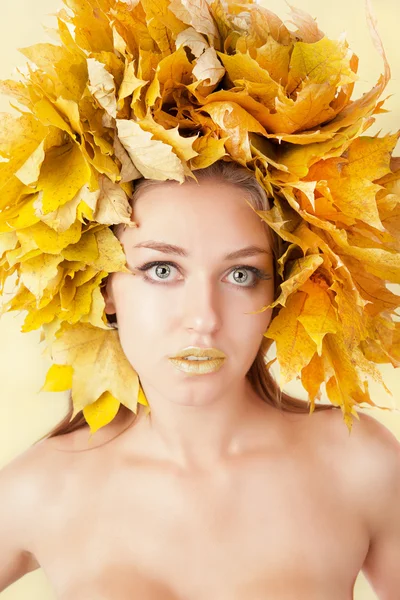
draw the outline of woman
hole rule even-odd
[[[21,285],[6,309],[28,311],[24,332],[43,327],[53,361],[44,389],[71,390],[71,412],[51,434],[17,458],[0,472],[0,591],[31,570],[42,567],[59,599],[163,599],[348,599],[361,568],[382,599],[398,595],[400,550],[400,454],[398,441],[375,420],[362,415],[349,435],[356,404],[373,403],[359,372],[380,378],[372,363],[389,362],[398,367],[397,328],[391,319],[399,300],[381,282],[399,280],[396,197],[399,172],[391,156],[397,137],[361,137],[382,105],[378,100],[389,78],[389,68],[364,98],[350,102],[358,63],[343,40],[328,40],[308,15],[293,10],[294,33],[273,14],[254,3],[171,1],[118,2],[114,0],[70,1],[59,19],[60,47],[37,46],[27,52],[39,69],[31,69],[24,85],[2,84],[28,108],[16,121],[6,120],[0,137],[2,189],[0,218],[1,282],[17,270]],[[300,378],[310,400],[305,403],[279,391],[292,378]],[[282,378],[279,386],[268,372],[267,351],[275,340]],[[318,404],[322,382],[333,407]]]
[[[1,590],[29,571],[42,567],[58,599],[140,598],[144,600],[188,598],[320,598],[336,600],[351,598],[354,583],[361,568],[382,598],[395,598],[398,588],[399,529],[398,500],[399,496],[398,443],[378,421],[363,415],[349,438],[339,410],[319,405],[310,419],[307,404],[284,395],[282,405],[267,370],[263,369],[262,337],[271,319],[271,311],[251,314],[276,296],[276,238],[252,209],[266,207],[265,193],[252,174],[237,165],[221,161],[198,173],[199,184],[143,180],[137,187],[134,200],[135,229],[120,227],[117,232],[133,274],[113,273],[105,288],[106,312],[116,320],[123,351],[137,372],[151,407],[150,416],[140,410],[135,418],[125,409],[89,443],[87,424],[58,428],[58,432],[19,457],[0,474],[3,508],[0,516],[2,565],[0,571]],[[213,350],[224,358],[190,363],[170,358],[187,349],[189,353]]]

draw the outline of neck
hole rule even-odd
[[[260,422],[264,427],[265,419],[269,418],[274,409],[261,400],[255,393],[247,379],[245,379],[242,386],[235,385],[235,389],[227,388],[220,398],[212,398],[208,404],[196,405],[185,405],[174,403],[161,396],[152,388],[147,386],[142,382],[144,392],[151,408],[151,413],[147,416],[139,411],[135,426],[138,444],[156,459],[168,461],[185,470],[211,470],[231,458],[245,454],[254,443],[255,432],[259,430]]]

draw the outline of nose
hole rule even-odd
[[[221,322],[220,312],[218,304],[217,293],[214,284],[205,276],[200,275],[189,279],[185,285],[185,291],[182,310],[184,327],[195,331],[201,334],[212,334],[219,329]]]

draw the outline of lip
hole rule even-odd
[[[174,355],[169,356],[169,358],[183,359],[188,356],[194,356],[207,358],[208,357],[214,359],[223,359],[227,356],[221,351],[217,349],[211,347],[207,348],[203,348],[195,346],[189,346],[180,351]]]
[[[213,373],[219,370],[225,362],[225,358],[214,358],[210,360],[203,360],[193,361],[187,360],[180,358],[169,358],[170,362],[179,370],[189,375],[203,375]]]

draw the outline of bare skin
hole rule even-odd
[[[371,475],[362,459],[362,423],[356,422],[350,437],[338,410],[304,415],[283,413],[255,400],[252,416],[248,421],[246,450],[222,462],[209,471],[182,468],[145,445],[138,422],[127,429],[127,417],[119,416],[88,445],[88,428],[45,442],[36,449],[41,455],[39,462],[47,484],[46,499],[36,515],[32,537],[36,567],[42,566],[59,600],[133,600],[268,600],[349,600],[358,574],[368,553],[371,512],[367,499],[372,489]],[[124,429],[120,436],[105,445],[100,445]]]
[[[370,556],[370,571],[383,590],[394,590],[381,596],[388,600],[397,597],[398,534],[392,535],[392,522],[398,523],[392,484],[398,471],[384,468],[399,450],[367,419],[356,420],[350,438],[340,410],[300,415],[278,412],[257,396],[246,378],[271,318],[272,309],[258,311],[274,299],[274,280],[264,277],[255,287],[252,272],[237,280],[234,275],[250,267],[273,273],[272,257],[265,229],[256,213],[244,202],[241,187],[210,181],[199,185],[170,183],[144,191],[135,204],[136,228],[124,231],[121,238],[132,273],[114,273],[106,285],[106,312],[117,316],[121,347],[139,376],[152,413],[148,419],[141,410],[136,421],[128,427],[133,413],[121,414],[90,441],[88,428],[38,444],[28,456],[15,476],[5,475],[0,489],[7,500],[0,527],[0,551],[9,558],[2,578],[0,562],[0,587],[41,565],[60,600],[351,600],[356,577]],[[228,358],[219,371],[195,379],[175,369],[167,358],[184,347],[196,345],[221,349]],[[151,267],[145,279],[143,268],[151,262],[160,262],[161,271]],[[249,255],[248,247],[255,244],[263,251]],[[390,515],[390,528],[380,515]]]

